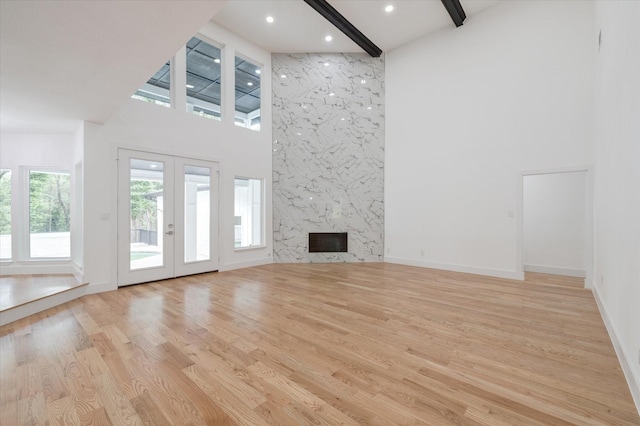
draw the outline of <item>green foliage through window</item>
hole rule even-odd
[[[163,188],[161,181],[156,181],[132,179],[130,184],[131,198],[131,229],[155,230],[157,227],[157,211],[158,207],[156,201],[157,196],[162,194],[161,192]]]
[[[0,235],[11,235],[11,171],[3,169],[4,170],[0,170]]]
[[[70,232],[70,175],[66,172],[53,172],[31,171],[29,175],[29,209],[30,219],[29,223],[30,233]]]

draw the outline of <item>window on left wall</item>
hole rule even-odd
[[[0,260],[8,260],[12,259],[12,254],[11,203],[11,170],[7,169],[1,169],[0,172]]]
[[[29,175],[29,259],[51,259],[70,258],[70,173],[65,171],[35,170],[31,169]]]
[[[263,179],[236,177],[234,181],[234,245],[236,249],[241,248],[262,247],[264,243],[263,233],[264,227]]]
[[[154,74],[147,82],[132,95],[132,98],[167,107],[171,107],[171,100],[170,89],[171,81],[170,76],[171,62],[167,60],[167,63],[161,67],[159,71]]]

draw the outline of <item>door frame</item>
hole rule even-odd
[[[592,165],[574,166],[554,168],[526,170],[519,171],[517,177],[517,204],[516,225],[517,229],[516,242],[516,270],[524,280],[524,243],[523,239],[524,231],[524,180],[525,176],[568,173],[579,172],[586,172],[585,232],[585,288],[589,289],[593,287],[594,253],[594,199],[593,176],[593,168]]]
[[[115,254],[116,266],[114,276],[117,287],[200,273],[218,271],[220,261],[219,213],[220,199],[220,161],[204,158],[198,159],[172,152],[152,151],[142,147],[124,146],[120,145],[115,147],[117,185],[115,189],[116,202],[115,211],[115,232],[116,236],[115,245]],[[124,266],[124,257],[121,251],[122,227],[120,210],[121,200],[120,193],[129,182],[121,182],[121,168],[124,164],[120,161],[123,157],[127,158],[136,153],[140,153],[141,157],[155,157],[160,161],[171,157],[171,183],[173,187],[173,207],[172,216],[176,216],[176,210],[178,206],[178,201],[184,202],[184,187],[179,191],[175,186],[178,179],[178,174],[183,172],[177,168],[183,165],[210,167],[211,171],[210,227],[211,238],[210,243],[210,259],[216,264],[214,269],[204,261],[190,263],[191,267],[189,272],[185,272],[185,266],[182,257],[179,265],[176,260],[178,255],[184,257],[184,248],[178,249],[174,239],[178,237],[175,232],[178,226],[178,217],[172,217],[174,236],[173,247],[171,251],[173,264],[171,268],[171,276],[167,277],[163,274],[136,282],[123,282],[121,274],[121,268],[129,266]],[[164,262],[168,262],[167,250],[163,247]],[[120,153],[125,152],[126,157]],[[182,203],[179,208],[184,208]],[[184,221],[179,223],[184,225]],[[162,224],[165,229],[166,224]]]

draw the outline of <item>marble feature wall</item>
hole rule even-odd
[[[384,64],[383,58],[372,58],[365,54],[272,54],[273,82],[273,190],[274,262],[328,262],[383,261],[384,167]],[[348,253],[308,253],[308,232],[348,232]]]

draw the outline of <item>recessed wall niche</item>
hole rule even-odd
[[[384,167],[384,58],[372,58],[365,54],[272,54],[273,80],[273,184],[274,258],[275,262],[320,262],[379,261],[383,260]],[[348,253],[309,253],[309,232],[349,232]]]

